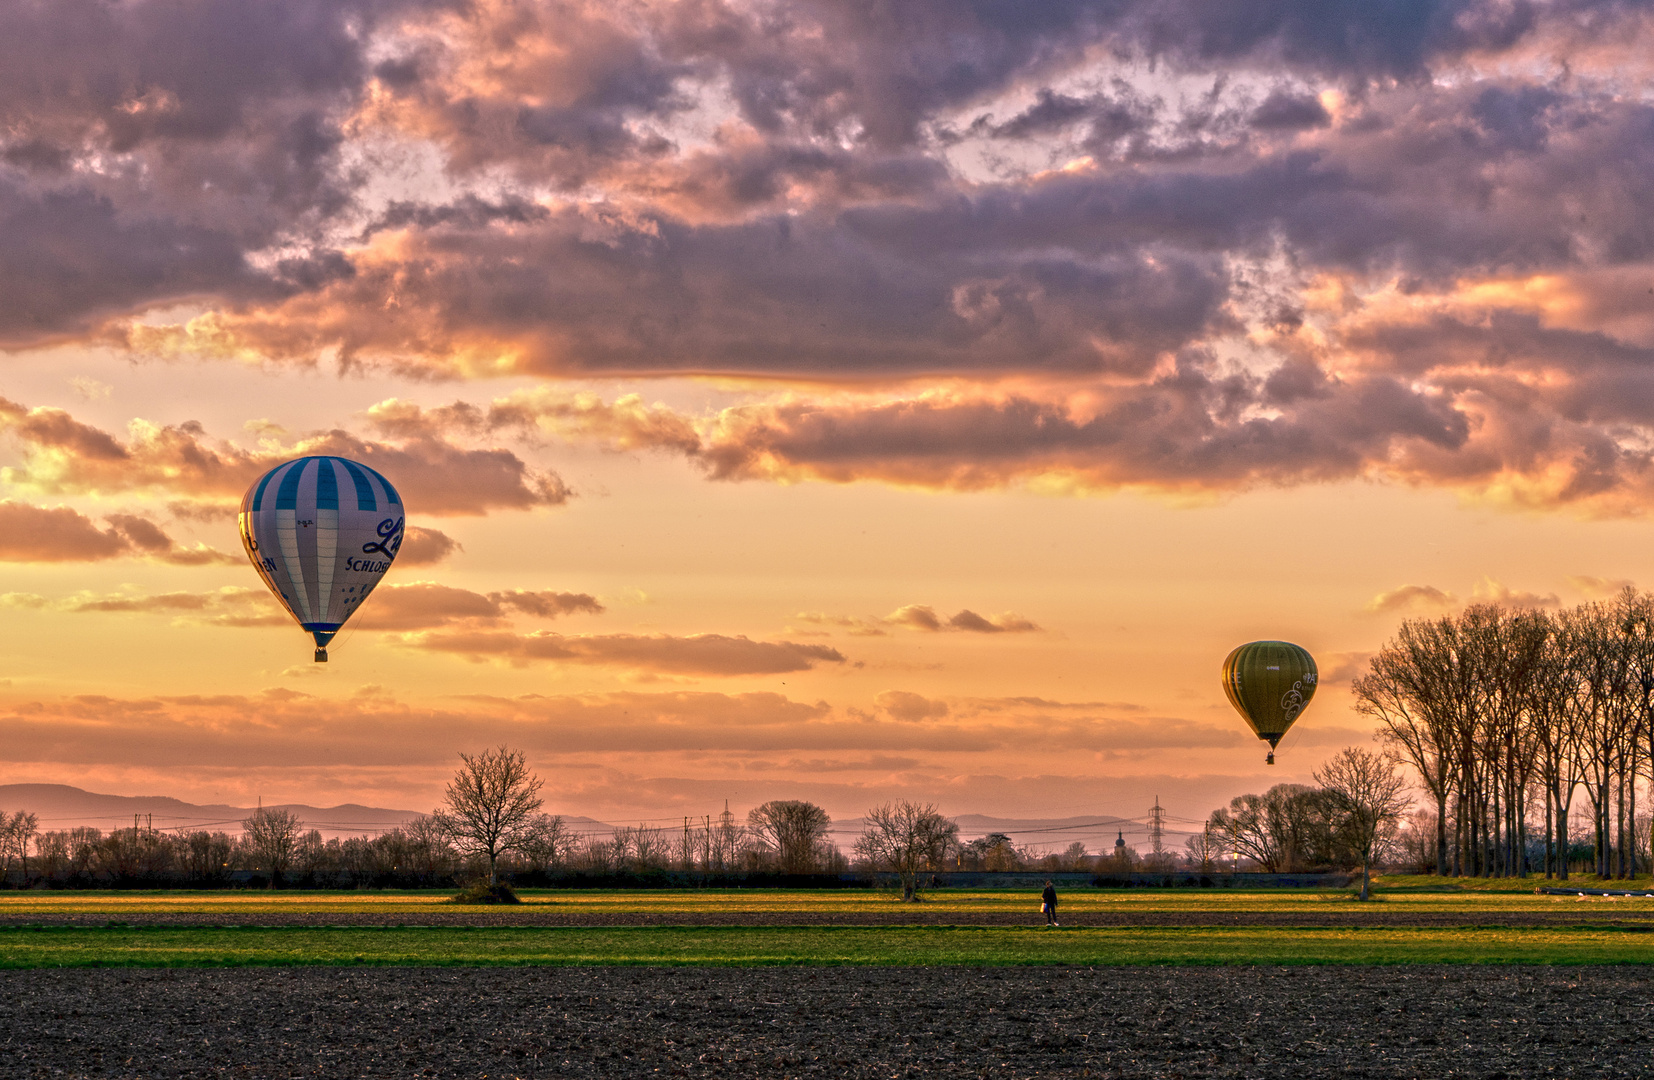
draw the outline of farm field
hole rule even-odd
[[[1214,1080],[1455,1077],[1612,1077],[1645,1075],[1653,1045],[1644,1005],[1654,994],[1654,968],[1485,965],[1292,966],[1229,965],[1185,967],[487,967],[0,970],[8,1026],[7,1075],[25,1077],[141,1076],[153,1080],[233,1076],[478,1077],[508,1078],[809,1077],[862,1080],[920,1076],[1207,1078]]]
[[[1044,928],[1035,898],[1023,892],[939,890],[919,904],[901,904],[892,893],[867,890],[797,891],[525,891],[519,906],[457,906],[446,892],[33,892],[0,894],[0,968],[364,965],[859,965],[926,966],[1300,964],[1654,964],[1654,898],[1536,896],[1534,880],[1458,886],[1424,878],[1388,882],[1368,904],[1357,903],[1345,890],[1070,890],[1063,895],[1061,929]]]
[[[695,925],[1040,925],[1037,894],[1026,890],[944,890],[927,893],[922,903],[906,904],[882,890],[523,890],[521,906],[470,906],[451,903],[451,891],[46,891],[0,892],[0,925],[129,923],[135,925],[536,925],[556,926]],[[1426,877],[1383,881],[1370,902],[1358,904],[1349,890],[1073,889],[1062,892],[1060,910],[1065,926],[1326,925],[1532,925],[1581,922],[1654,921],[1654,898],[1536,895],[1544,879],[1450,882]],[[1631,890],[1654,887],[1654,883],[1575,878],[1567,885]]]
[[[959,966],[1205,964],[1642,964],[1654,962],[1654,937],[1643,928],[1587,926],[1544,928],[1400,928],[1139,927],[1065,929],[990,927],[421,927],[112,927],[13,927],[0,930],[0,968],[125,966],[144,967],[355,965],[389,966],[606,965],[734,966],[805,965]]]

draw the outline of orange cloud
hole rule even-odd
[[[286,626],[291,620],[265,590],[231,586],[203,592],[178,591],[158,594],[125,593],[99,594],[84,592],[54,600],[32,594],[6,593],[0,600],[5,606],[41,609],[47,608],[74,613],[123,613],[171,615],[211,625],[233,627]]]
[[[60,409],[25,407],[0,398],[0,429],[19,442],[25,465],[0,470],[0,478],[13,485],[50,494],[158,493],[217,504],[239,497],[259,475],[283,461],[305,454],[337,454],[365,462],[392,478],[417,514],[479,515],[498,510],[561,505],[573,494],[556,474],[532,469],[512,451],[500,448],[468,448],[437,437],[418,437],[392,442],[366,440],[338,429],[314,434],[277,449],[246,450],[228,442],[209,438],[197,422],[160,427],[135,420],[126,442],[76,420]]]
[[[1602,598],[1612,596],[1627,588],[1635,588],[1635,583],[1629,579],[1608,579],[1587,575],[1570,575],[1568,580],[1579,591],[1592,598]]]
[[[991,618],[984,617],[966,608],[949,618],[948,625],[952,629],[976,633],[1022,633],[1039,631],[1041,627],[1013,612],[1006,612]]]
[[[964,609],[944,619],[930,605],[912,604],[903,606],[881,618],[865,618],[816,612],[801,612],[794,617],[806,623],[843,627],[852,636],[886,636],[885,627],[903,627],[924,632],[955,631],[990,634],[1035,632],[1041,629],[1037,624],[1013,612],[1006,612],[991,618],[982,616],[969,609]]]
[[[917,630],[933,632],[945,629],[975,633],[1018,633],[1039,631],[1041,627],[1013,612],[1006,612],[988,619],[968,609],[961,610],[945,620],[928,605],[906,605],[894,611],[882,620],[887,624],[904,626]]]
[[[878,707],[896,719],[909,722],[942,718],[949,715],[949,707],[945,702],[926,698],[910,692],[893,690],[880,693],[874,700]]]
[[[1531,608],[1556,607],[1560,606],[1560,598],[1555,594],[1542,594],[1521,590],[1514,590],[1504,584],[1490,577],[1484,577],[1473,590],[1473,599],[1478,602],[1498,604],[1506,607]]]
[[[397,565],[402,566],[428,566],[442,562],[451,555],[463,549],[459,543],[439,530],[411,525],[406,528],[403,542],[397,554]]]
[[[815,625],[829,625],[843,628],[853,636],[879,637],[887,636],[887,631],[881,627],[882,620],[830,614],[819,612],[801,612],[794,616],[799,621]],[[826,636],[824,631],[810,631],[817,636]]]
[[[129,553],[132,545],[115,530],[101,531],[90,519],[68,507],[42,508],[9,500],[0,502],[0,557],[8,561],[37,561],[41,562],[92,561],[114,558]]]
[[[0,501],[0,560],[18,562],[68,562],[97,561],[128,556],[141,556],[168,563],[190,566],[240,563],[241,558],[204,546],[182,547],[151,521],[134,515],[117,514],[108,516],[110,528],[102,531],[86,516],[68,507],[44,508],[9,500]]]
[[[1459,600],[1454,595],[1433,586],[1422,586],[1409,584],[1377,594],[1366,606],[1365,610],[1370,613],[1383,613],[1396,611],[1446,608],[1456,606]]]
[[[474,435],[506,431],[537,435],[594,446],[613,452],[653,449],[695,455],[701,447],[701,437],[694,420],[661,403],[645,404],[640,394],[623,395],[608,403],[592,392],[573,393],[546,386],[521,390],[493,400],[485,409],[462,401],[429,410],[414,403],[392,398],[370,407],[366,416],[374,429],[390,437],[409,438],[447,437],[455,433]]]
[[[1398,315],[1394,299],[1350,300],[1316,341],[1296,341],[1279,365],[1261,374],[1236,373],[1209,358],[1189,357],[1139,380],[1043,383],[1031,379],[972,386],[955,379],[919,394],[794,393],[694,417],[629,397],[613,404],[543,388],[476,406],[460,403],[429,411],[398,401],[383,402],[369,421],[409,435],[440,439],[454,433],[504,433],[592,442],[612,450],[652,449],[683,456],[715,479],[886,483],[936,489],[971,490],[1019,486],[1055,491],[1221,492],[1360,477],[1456,489],[1473,498],[1514,506],[1567,507],[1588,515],[1641,514],[1654,505],[1654,454],[1624,433],[1654,425],[1654,413],[1641,410],[1642,353],[1598,335],[1497,322],[1491,328],[1432,310],[1427,297],[1408,296]]]
[[[822,662],[843,663],[846,658],[837,650],[826,646],[781,642],[754,641],[746,637],[709,634],[687,636],[622,634],[569,636],[546,632],[524,634],[502,631],[470,630],[408,634],[401,639],[408,647],[457,655],[474,660],[498,659],[517,665],[543,661],[609,666],[666,674],[719,676],[773,674],[807,670]]]
[[[359,617],[359,625],[365,629],[406,631],[446,626],[458,623],[492,627],[504,623],[511,611],[539,618],[552,618],[575,613],[600,614],[606,609],[596,598],[587,594],[546,591],[512,590],[484,594],[428,581],[385,585],[377,589]]]
[[[486,627],[506,625],[512,612],[535,618],[552,618],[575,613],[600,614],[606,609],[596,598],[586,594],[518,589],[485,594],[432,582],[380,585],[358,617],[358,627],[370,630],[407,631],[455,625]],[[106,595],[83,593],[53,601],[31,594],[6,594],[5,604],[15,607],[50,607],[75,613],[153,613],[191,616],[215,626],[248,627],[288,624],[290,618],[263,589],[230,587],[201,592],[178,591],[158,594],[119,593]]]
[[[120,762],[171,767],[322,766],[343,765],[392,769],[412,765],[452,766],[455,749],[509,741],[541,759],[588,753],[691,751],[753,755],[806,752],[977,754],[1032,747],[1068,753],[1249,746],[1253,738],[1238,722],[1212,726],[1170,717],[1123,719],[1112,709],[1052,702],[1037,707],[1010,699],[968,701],[950,714],[943,703],[894,691],[880,700],[899,709],[913,698],[927,723],[905,717],[882,720],[772,693],[624,692],[583,695],[461,698],[443,705],[410,704],[377,692],[324,698],[281,688],[259,693],[116,698],[97,694],[33,699],[13,694],[0,705],[9,738],[0,742],[0,762]],[[1349,737],[1342,729],[1327,738]]]
[[[925,631],[939,631],[942,627],[942,621],[931,606],[914,604],[902,606],[883,618],[885,622]]]

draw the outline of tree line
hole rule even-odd
[[[1410,804],[1407,784],[1392,756],[1357,747],[1343,749],[1313,774],[1318,786],[1285,783],[1276,785],[1261,795],[1248,794],[1235,797],[1227,808],[1214,811],[1203,830],[1188,841],[1188,860],[1202,869],[1215,870],[1226,856],[1238,864],[1243,860],[1268,873],[1289,873],[1307,870],[1359,868],[1362,873],[1360,900],[1368,899],[1371,869],[1398,847],[1399,827]]]
[[[242,821],[240,833],[119,828],[107,832],[91,827],[41,832],[33,813],[0,814],[0,881],[73,886],[220,886],[246,882],[316,888],[430,887],[509,878],[520,883],[612,880],[673,872],[711,879],[849,874],[889,875],[909,900],[918,896],[930,875],[956,871],[1122,871],[1172,867],[1171,853],[1140,859],[1132,849],[1094,857],[1078,842],[1059,852],[1019,845],[1002,833],[962,842],[956,824],[931,805],[899,799],[870,809],[848,854],[830,840],[832,819],[824,808],[804,800],[770,800],[739,817],[730,811],[683,820],[682,827],[621,826],[608,833],[578,833],[561,816],[542,812],[541,786],[521,752],[501,747],[475,755],[464,755],[439,809],[378,835],[326,838],[286,808],[259,808]]]
[[[542,813],[541,781],[530,772],[524,754],[504,746],[475,755],[461,754],[462,764],[446,789],[443,807],[374,837],[326,838],[286,808],[259,808],[242,821],[239,836],[223,831],[170,832],[137,826],[104,832],[93,827],[41,832],[33,813],[0,814],[0,880],[87,886],[214,886],[255,877],[270,884],[316,887],[431,886],[478,880],[494,885],[501,873],[520,879],[606,878],[678,869],[708,875],[795,875],[848,872],[851,861],[828,839],[831,819],[823,808],[802,800],[773,800],[753,808],[742,822],[728,810],[679,831],[645,826],[619,827],[609,834],[576,835],[560,815]],[[920,889],[920,875],[944,869],[947,855],[958,848],[957,826],[930,806],[900,800],[869,811],[867,829],[854,845],[858,869],[896,874],[909,898]]]
[[[1646,814],[1638,814],[1638,780],[1654,780],[1654,598],[1628,587],[1613,598],[1551,613],[1479,603],[1456,615],[1405,621],[1352,686],[1358,710],[1379,723],[1380,736],[1409,767],[1432,805],[1430,869],[1444,876],[1522,876],[1535,871],[1564,878],[1569,874],[1569,822],[1580,796],[1590,819],[1591,867],[1601,877],[1632,877],[1645,865]]]
[[[1242,796],[1214,816],[1180,861],[1172,851],[1153,850],[1141,856],[1129,845],[1094,856],[1078,841],[1059,852],[1018,844],[1001,832],[963,842],[956,823],[930,805],[900,799],[870,809],[848,856],[830,840],[831,818],[824,808],[803,800],[772,800],[750,810],[744,820],[729,811],[683,821],[682,829],[625,825],[605,834],[577,834],[560,815],[542,813],[541,786],[521,752],[503,748],[465,755],[440,808],[374,837],[325,838],[286,808],[259,808],[241,823],[241,832],[173,832],[136,827],[103,832],[93,827],[41,832],[32,813],[0,814],[0,880],[83,886],[216,886],[250,881],[306,887],[428,887],[478,881],[493,885],[502,874],[522,884],[601,880],[679,872],[707,878],[861,873],[890,876],[914,900],[932,875],[958,871],[1110,872],[1216,870],[1224,855],[1241,856],[1270,872],[1312,865],[1358,866],[1371,860],[1389,834],[1399,780],[1376,755],[1351,749],[1329,764],[1326,788],[1280,785],[1261,796]],[[1356,782],[1385,779],[1377,804]]]

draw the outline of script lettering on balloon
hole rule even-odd
[[[1292,688],[1281,698],[1281,705],[1286,723],[1290,724],[1297,717],[1304,707],[1305,701],[1302,692],[1302,682],[1295,682]]]
[[[387,518],[380,523],[377,529],[378,535],[381,539],[377,542],[370,542],[363,545],[362,552],[368,554],[380,553],[386,555],[388,559],[393,559],[397,553],[403,538],[404,526],[404,519],[399,518],[394,520]]]

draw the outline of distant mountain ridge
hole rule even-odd
[[[239,831],[240,823],[256,809],[223,804],[195,804],[165,796],[122,796],[103,794],[59,784],[0,784],[0,809],[8,811],[24,810],[37,814],[42,831],[91,826],[106,830],[132,826],[134,814],[146,817],[142,824],[159,830],[196,829]],[[289,809],[308,825],[329,837],[382,832],[401,825],[420,814],[416,811],[347,804],[324,808],[294,803],[271,803],[269,809]]]
[[[196,804],[165,796],[122,796],[97,793],[62,784],[0,784],[0,811],[24,810],[37,814],[42,831],[91,826],[107,831],[133,825],[133,815],[144,815],[141,824],[165,831],[206,829],[235,832],[254,808],[227,804]],[[995,832],[1009,835],[1017,845],[1059,851],[1078,840],[1093,852],[1110,850],[1121,832],[1128,843],[1143,850],[1148,828],[1143,820],[1102,814],[1055,818],[1010,819],[974,814],[956,815],[960,838],[966,841]],[[296,803],[270,803],[269,808],[291,810],[307,825],[327,837],[377,834],[402,825],[424,812],[347,803],[326,808]],[[836,819],[830,831],[831,839],[847,853],[864,827],[863,818]],[[577,835],[610,835],[617,826],[584,816],[563,815],[567,828]],[[1181,851],[1183,837],[1193,830],[1186,824],[1167,824],[1166,845]],[[744,815],[736,815],[737,824],[745,823]]]

